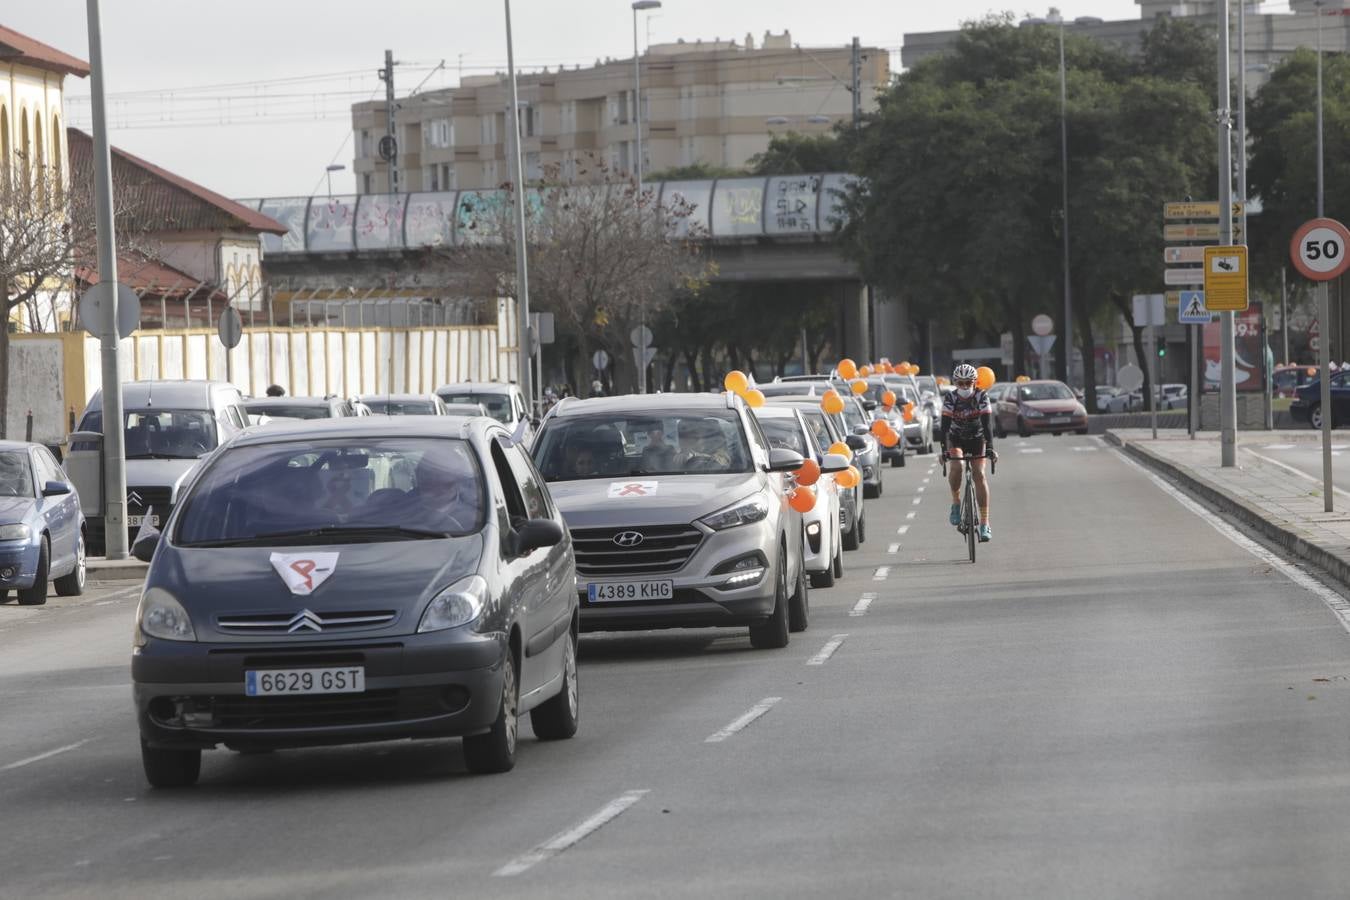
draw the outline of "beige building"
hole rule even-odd
[[[765,35],[758,47],[750,34],[742,41],[680,42],[650,46],[641,58],[644,173],[700,163],[737,169],[766,148],[774,133],[821,133],[852,117],[852,48],[800,48],[786,33]],[[631,173],[634,156],[634,64],[631,57],[590,66],[518,75],[526,178],[535,179],[554,167],[566,178],[583,176],[597,157],[618,173]],[[505,75],[466,77],[458,88],[424,92],[396,100],[396,128],[399,141],[399,190],[403,192],[494,188],[509,179],[504,122],[509,102]],[[388,166],[379,158],[379,144],[388,127],[385,101],[353,105],[356,180],[359,193],[381,193],[389,191]],[[859,53],[862,110],[874,109],[876,89],[889,83],[889,55],[885,50],[864,46]]]
[[[33,39],[0,25],[0,166],[18,172],[51,167],[64,178],[67,171],[63,97],[64,79],[68,74],[83,78],[90,73],[87,63]]]

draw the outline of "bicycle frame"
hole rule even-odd
[[[976,557],[976,546],[977,542],[976,529],[978,523],[972,466],[968,464],[964,466],[961,499],[961,523],[957,528],[958,532],[965,536],[970,560],[974,564]],[[996,471],[997,458],[984,454],[956,457],[949,457],[944,454],[942,465],[944,480],[947,474],[947,463],[949,459],[955,462],[969,463],[979,459],[990,459],[990,476]]]

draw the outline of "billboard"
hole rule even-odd
[[[1263,357],[1267,356],[1262,347],[1262,305],[1260,301],[1252,300],[1247,310],[1234,313],[1235,352],[1234,357],[1235,383],[1238,392],[1260,392],[1263,387]],[[1203,326],[1205,377],[1205,390],[1218,391],[1220,379],[1220,323],[1217,318],[1209,324]]]

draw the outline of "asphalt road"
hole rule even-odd
[[[1321,442],[1320,437],[1312,441],[1302,434],[1299,440],[1282,440],[1278,431],[1270,434],[1270,440],[1242,444],[1243,452],[1257,455],[1264,459],[1288,466],[1308,476],[1320,486],[1323,474]],[[1338,430],[1331,436],[1333,484],[1350,492],[1350,434]]]
[[[465,775],[458,740],[246,755],[208,753],[196,789],[154,793],[143,784],[128,685],[128,654],[134,598],[103,593],[34,610],[0,609],[0,897],[749,897],[1345,897],[1350,880],[1350,637],[1319,595],[1235,542],[1095,438],[1004,440],[995,483],[994,538],[973,566],[946,518],[948,500],[940,477],[921,456],[886,474],[886,496],[868,504],[868,540],[837,588],[812,592],[812,627],[781,651],[752,651],[743,633],[686,631],[583,637],[581,733],[571,742],[537,744],[525,725],[516,771],[491,778]]]

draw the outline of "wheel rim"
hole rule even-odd
[[[579,692],[577,678],[575,638],[569,637],[565,652],[564,669],[566,683],[565,687],[569,712],[574,718],[577,714],[579,701]]]
[[[517,700],[515,682],[515,668],[514,661],[508,658],[503,678],[503,713],[505,721],[505,733],[508,752],[514,753],[516,743],[518,727],[517,714]]]
[[[78,538],[76,554],[76,571],[78,585],[82,588],[85,586],[87,574],[86,555],[85,539],[82,532]]]
[[[1322,417],[1320,408],[1313,410],[1311,414],[1311,424],[1314,429],[1320,430],[1322,426]]]

